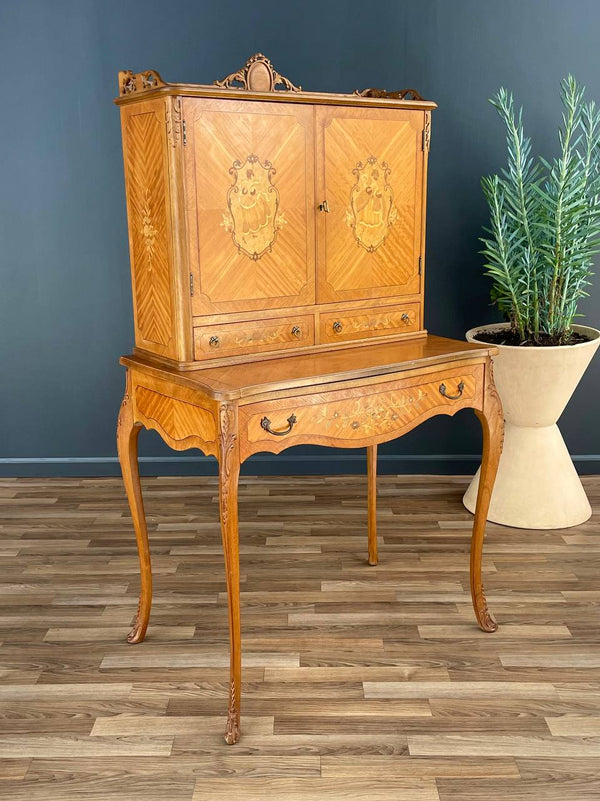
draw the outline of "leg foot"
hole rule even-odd
[[[131,379],[128,370],[126,389],[118,419],[117,434],[117,449],[124,482],[135,531],[140,563],[140,576],[141,586],[137,613],[133,628],[127,637],[127,641],[132,644],[140,642],[144,639],[148,624],[152,600],[152,579],[150,555],[146,522],[143,503],[139,473],[137,442],[141,426],[134,423],[131,399]]]
[[[230,701],[228,712],[225,736],[225,742],[229,745],[233,745],[238,742],[240,735],[240,714],[239,701],[237,696],[235,683],[232,681]]]
[[[476,618],[479,625],[482,630],[488,633],[496,632],[498,625],[493,615],[488,608],[483,586],[481,586],[480,591],[476,593],[473,599],[473,602]]]
[[[141,614],[141,597],[133,626],[126,639],[128,643],[133,644],[141,642],[145,637],[150,611],[149,607],[145,614]]]
[[[483,406],[482,411],[475,410],[482,426],[483,436],[483,450],[480,481],[478,490],[471,544],[470,571],[470,584],[473,607],[478,624],[483,631],[494,632],[498,626],[488,608],[482,583],[481,568],[486,521],[495,479],[501,454],[504,430],[504,424],[501,404],[493,382],[491,362],[486,365],[486,379]]]
[[[377,536],[376,513],[376,503],[377,453],[377,445],[367,446],[367,472],[368,494],[368,564],[374,566],[378,564],[378,551]]]

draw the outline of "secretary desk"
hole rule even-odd
[[[471,542],[470,583],[475,616],[483,631],[493,632],[497,626],[487,607],[480,572],[486,517],[502,444],[503,418],[491,371],[494,348],[428,335],[423,322],[426,186],[432,111],[436,106],[411,89],[393,92],[375,88],[341,95],[306,92],[276,71],[267,57],[257,53],[239,70],[210,85],[169,84],[155,71],[118,73],[122,129],[136,343],[133,354],[120,360],[128,372],[117,432],[119,457],[137,540],[141,570],[140,602],[129,642],[140,643],[146,634],[152,598],[152,573],[137,459],[137,441],[140,428],[153,429],[175,450],[195,448],[218,459],[220,515],[228,599],[230,647],[230,689],[225,739],[231,745],[240,737],[241,657],[238,517],[238,480],[241,463],[256,452],[278,453],[299,443],[366,449],[368,497],[367,532],[368,564],[377,564],[376,507],[377,444],[397,438],[433,416],[473,408],[483,427],[483,462]]]

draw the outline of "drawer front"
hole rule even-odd
[[[420,330],[419,303],[391,306],[387,308],[378,307],[363,309],[344,310],[320,315],[320,342],[325,343],[341,342],[349,340],[388,336],[404,333],[409,333]]]
[[[209,325],[194,328],[195,357],[197,360],[276,350],[296,348],[314,344],[314,319],[312,315],[301,316],[225,324]]]
[[[461,408],[470,407],[481,408],[483,395],[484,364],[471,364],[463,367],[453,367],[423,375],[348,389],[255,403],[240,407],[239,415],[243,457],[262,450],[278,452],[291,445],[305,442],[342,447],[357,447],[368,440],[381,442],[399,436],[429,417],[442,413],[452,415]]]

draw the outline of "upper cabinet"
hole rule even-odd
[[[424,111],[316,106],[316,145],[318,206],[317,235],[318,286],[317,299],[319,303],[416,294],[420,291],[419,259],[421,255],[423,230],[423,181],[426,143],[424,133],[426,118]]]
[[[185,142],[184,155],[190,267],[196,278],[192,302],[193,314],[202,315],[303,305],[315,303],[315,249],[314,134],[313,109],[309,106],[184,97]]]
[[[426,175],[431,111],[436,107],[411,89],[390,92],[374,88],[343,95],[305,92],[281,75],[263,54],[255,54],[243,67],[211,85],[169,84],[155,71],[119,73],[119,84],[135,322],[136,351],[190,370],[201,364],[237,361],[343,346],[353,343],[424,335],[423,286]]]

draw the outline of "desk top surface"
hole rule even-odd
[[[497,352],[495,347],[427,335],[416,339],[392,342],[363,344],[334,351],[326,351],[223,366],[186,371],[172,369],[136,355],[123,357],[120,363],[151,373],[157,377],[174,381],[179,384],[202,390],[215,399],[227,400],[324,384],[336,383],[375,376],[390,375],[413,369],[470,358],[484,358]]]

